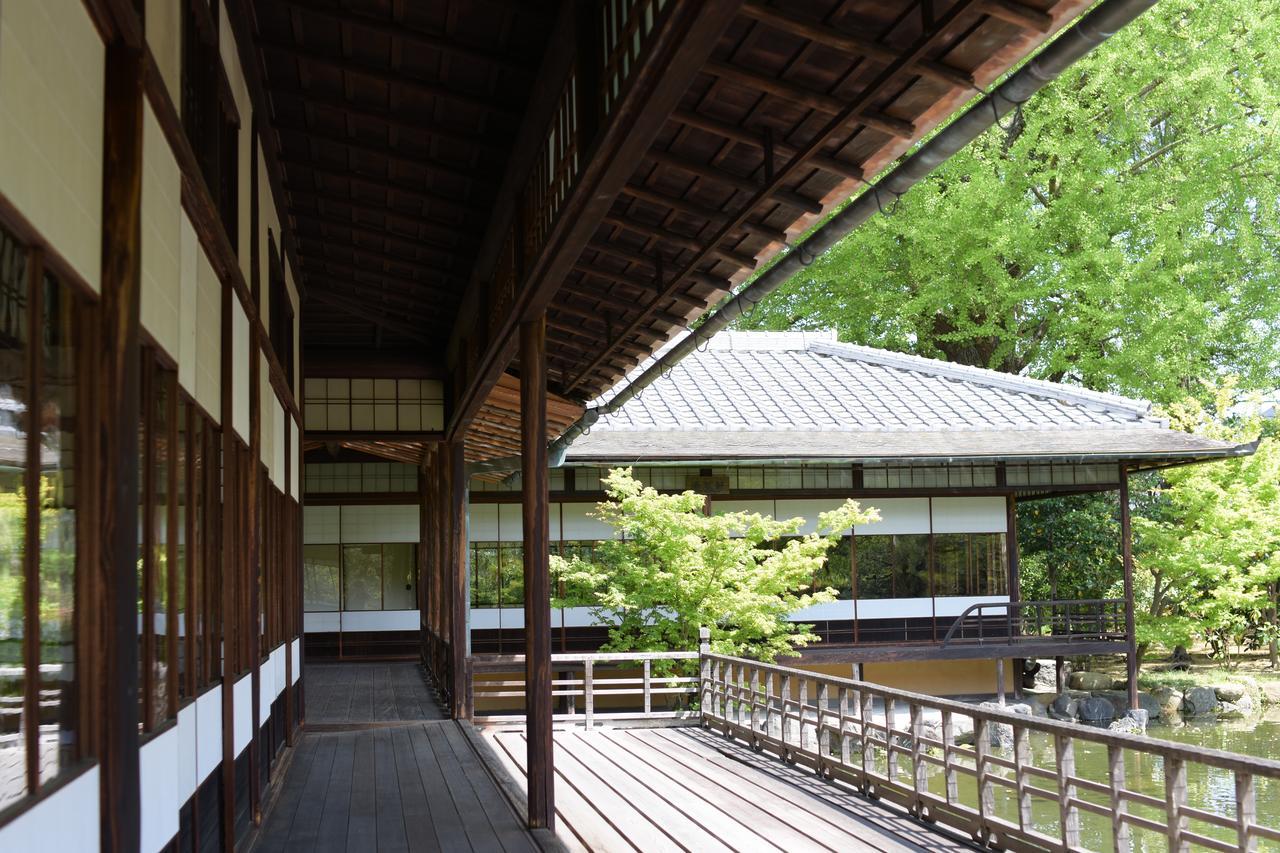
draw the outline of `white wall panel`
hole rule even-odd
[[[342,509],[337,506],[315,505],[304,505],[303,510],[303,544],[335,544],[341,542],[340,514]]]
[[[970,596],[940,597],[936,599],[936,614],[940,617],[944,616],[951,617],[958,616],[967,608],[975,604],[984,603],[1002,603],[1010,600],[1007,595],[998,595],[996,596]],[[983,612],[988,615],[1003,616],[1005,611],[1001,609],[992,609]]]
[[[341,622],[343,631],[406,631],[417,630],[420,626],[420,615],[418,610],[399,610],[395,611],[347,611],[342,613]]]
[[[368,543],[419,542],[419,508],[414,505],[360,506],[342,506],[341,531],[342,541],[346,543]]]
[[[804,622],[830,620],[851,620],[854,616],[854,609],[852,600],[838,600],[814,605],[795,611],[788,616],[789,621],[800,621]]]
[[[250,226],[252,221],[250,213],[251,201],[250,117],[253,110],[239,59],[239,55],[228,17],[224,14],[218,16],[219,30],[218,43],[219,51],[231,94],[241,121],[238,136],[238,228],[239,264],[245,283],[251,280]]]
[[[304,612],[304,633],[326,633],[339,631],[342,626],[338,612]]]
[[[272,430],[270,437],[274,448],[272,456],[273,470],[272,479],[280,490],[287,492],[289,484],[285,482],[286,457],[285,444],[285,431],[289,418],[279,400],[274,394],[269,394],[268,398],[271,402],[269,407],[273,413]],[[268,383],[267,388],[272,388]]]
[[[181,174],[166,138],[148,103],[144,103],[143,142],[141,276],[141,323],[154,339],[156,344],[176,361],[180,359],[181,245]]]
[[[54,793],[36,803],[0,828],[0,851],[42,851],[46,853],[60,853],[64,851],[91,853],[100,849],[99,829],[100,769],[95,765]]]
[[[150,740],[141,747],[139,757],[141,823],[141,851],[160,851],[178,834],[180,802],[178,798],[178,733],[176,728],[171,728]]]
[[[934,601],[930,597],[914,598],[862,600],[857,601],[857,617],[860,621],[870,619],[928,617],[934,615]]]
[[[286,667],[286,663],[291,653],[291,649],[290,645],[286,644],[281,646],[273,653],[272,658],[274,662],[275,674],[275,697],[278,697],[285,689],[287,685],[287,679],[288,673]]]
[[[881,520],[867,525],[859,525],[855,527],[855,535],[913,534],[930,532],[928,498],[867,498],[863,507],[874,507],[879,511]]]
[[[523,542],[523,520],[521,504],[499,504],[499,517],[498,521],[499,531],[499,540],[509,542]]]
[[[298,424],[290,416],[287,420],[291,438],[289,447],[292,457],[290,475],[290,489],[289,494],[296,499],[301,497],[300,485],[303,462]]]
[[[199,357],[198,306],[199,299],[198,278],[199,259],[202,253],[194,228],[184,210],[179,216],[179,290],[178,382],[194,398],[198,400],[198,380],[197,361]]]
[[[499,515],[499,504],[470,504],[468,510],[468,521],[469,541],[475,542],[486,541],[497,541],[499,537],[498,521]]]
[[[181,805],[194,794],[198,785],[198,763],[197,754],[198,734],[197,703],[190,703],[179,710],[176,729],[178,734],[177,800]]]
[[[844,503],[843,499],[833,498],[819,499],[775,500],[774,517],[783,520],[788,520],[797,516],[806,520],[799,532],[805,534],[817,531],[819,518],[822,513],[832,511],[840,507]]]
[[[181,4],[166,0],[146,0],[144,17],[146,40],[175,108],[181,110]]]
[[[966,497],[940,497],[932,499],[932,523],[934,533],[976,533],[983,532],[1006,533],[1007,521],[1005,497],[999,496],[970,496]]]
[[[734,512],[753,512],[773,516],[775,511],[775,501],[771,500],[720,500],[711,502],[711,510],[713,514],[719,515]]]
[[[240,300],[233,295],[231,302],[231,345],[232,413],[231,422],[234,429],[247,444],[249,443],[250,427],[249,396],[250,366],[249,355],[250,341],[248,319]]]
[[[222,685],[211,688],[196,699],[196,718],[197,734],[196,747],[197,769],[197,784],[202,783],[217,767],[222,760]]]
[[[614,538],[614,531],[611,526],[591,516],[596,507],[596,503],[562,503],[561,508],[561,524],[563,540],[601,540]]]
[[[252,682],[250,674],[245,674],[233,687],[234,692],[233,699],[234,707],[233,744],[234,754],[238,757],[242,750],[247,746],[251,739],[253,731],[252,700]]]
[[[95,290],[100,288],[103,164],[104,44],[81,0],[20,0],[0,4],[0,191]]]
[[[224,424],[228,419],[221,409],[222,285],[202,247],[197,242],[195,259],[197,278],[197,306],[195,316],[197,344],[196,377],[197,399],[205,410],[218,420],[219,424]]]
[[[301,677],[301,639],[292,641],[291,652],[293,660],[292,665],[292,676],[295,684]]]
[[[271,705],[276,695],[274,659],[274,654],[268,658],[267,664],[260,667],[259,682],[259,716],[257,725],[261,727],[270,718]]]

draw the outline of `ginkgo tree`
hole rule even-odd
[[[1249,645],[1261,645],[1276,639],[1275,608],[1276,583],[1280,580],[1280,444],[1275,437],[1262,437],[1253,455],[1211,463],[1170,469],[1157,489],[1159,500],[1146,517],[1134,517],[1138,590],[1143,606],[1139,623],[1139,641],[1171,646],[1201,639],[1219,657],[1230,661],[1236,652]],[[1235,392],[1231,381],[1217,387],[1210,407],[1193,400],[1169,408],[1173,425],[1211,437],[1239,442],[1257,436],[1262,426],[1257,420],[1238,423],[1220,416],[1229,409]]]
[[[802,518],[780,520],[755,512],[706,513],[706,497],[693,491],[666,495],[642,484],[628,467],[611,470],[603,482],[608,499],[598,505],[593,514],[611,526],[618,538],[598,544],[589,560],[552,556],[552,573],[569,590],[580,590],[570,598],[557,600],[554,605],[586,604],[602,624],[612,624],[606,651],[688,650],[697,648],[699,627],[709,627],[713,650],[771,661],[815,640],[811,625],[789,621],[788,615],[807,606],[836,599],[835,589],[812,587],[831,550],[854,525],[877,521],[878,513],[851,500],[819,517],[816,532],[800,535],[806,521]]]

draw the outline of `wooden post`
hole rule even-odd
[[[1128,802],[1122,795],[1126,787],[1125,764],[1123,750],[1120,746],[1112,744],[1108,746],[1108,779],[1109,783],[1113,848],[1117,851],[1129,850],[1130,830],[1127,820]]]
[[[449,488],[449,601],[447,606],[451,608],[451,648],[453,681],[451,714],[458,719],[469,719],[471,715],[466,667],[467,645],[467,564],[468,552],[467,529],[467,483],[463,441],[457,440],[447,444],[446,458]]]
[[[1128,698],[1131,711],[1140,708],[1138,697],[1138,668],[1134,601],[1132,540],[1128,470],[1126,466],[1121,465],[1119,469],[1120,484],[1119,493],[1123,572],[1123,588],[1125,603],[1126,647],[1126,667],[1128,679]]]
[[[1066,688],[1066,684],[1067,680],[1065,666],[1065,660],[1063,656],[1057,656],[1055,659],[1055,682],[1058,693],[1062,693]]]
[[[1015,604],[1021,601],[1020,588],[1020,563],[1017,532],[1016,496],[1011,493],[1006,496],[1006,548],[1008,560],[1009,586],[1010,603]],[[1021,702],[1022,696],[1022,674],[1025,670],[1025,660],[1020,658],[1013,658],[1013,667],[1015,679],[1014,688],[1016,698]],[[1021,610],[1011,610],[1010,614],[1013,631],[1021,636],[1022,630]]]
[[[1006,694],[1004,664],[1004,659],[998,657],[995,661],[996,675],[997,697],[999,704],[1003,706],[1006,704]]]
[[[549,509],[547,442],[545,314],[520,324],[522,488],[526,681],[526,712],[528,787],[528,823],[531,828],[554,828],[554,781],[550,652]]]
[[[97,360],[101,406],[93,440],[99,465],[97,505],[100,513],[101,563],[87,570],[99,572],[95,585],[102,593],[101,677],[102,721],[99,755],[101,763],[101,842],[104,850],[138,850],[140,842],[138,695],[138,462],[140,281],[143,69],[141,53],[117,40],[107,46],[105,66],[101,300],[101,330]]]

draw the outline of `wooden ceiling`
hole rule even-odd
[[[680,76],[661,68],[683,93],[674,111],[631,131],[643,156],[614,161],[606,211],[581,239],[539,246],[565,270],[547,304],[549,383],[569,406],[592,400],[718,300],[1087,6],[1087,0],[744,0],[724,22],[710,55]],[[564,46],[556,20],[573,0],[248,0],[271,112],[262,133],[279,160],[305,293],[302,336],[307,353],[416,353],[439,370],[468,299],[483,312],[499,312],[505,305],[474,283],[492,281],[498,251],[479,247],[507,227],[496,213],[511,178],[514,141],[527,124],[526,105],[561,82],[540,80]],[[511,451],[509,424],[486,404],[465,431],[470,458],[491,458]],[[658,17],[688,14],[690,0],[668,0]],[[614,0],[624,10],[650,8],[641,0]],[[582,158],[591,158],[590,140],[576,140]]]
[[[562,394],[591,400],[708,308],[832,207],[848,197],[1042,39],[1088,4],[1083,2],[964,0],[957,2],[852,2],[848,0],[746,0],[709,60],[635,169],[552,303],[548,323],[552,376]]]
[[[554,18],[555,4],[514,0],[476,0],[472,2],[402,2],[398,0],[258,0],[252,4],[256,40],[271,104],[267,144],[276,144],[307,297],[301,337],[307,349],[409,347],[439,361],[467,282]]]

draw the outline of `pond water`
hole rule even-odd
[[[1147,733],[1154,738],[1266,758],[1280,755],[1280,710],[1271,712],[1260,721],[1231,721],[1190,724],[1175,728],[1154,724]],[[1234,819],[1237,807],[1233,773],[1195,763],[1187,763],[1188,805]],[[1126,750],[1124,754],[1126,788],[1165,801],[1165,783],[1163,759]],[[1080,740],[1075,745],[1076,776],[1106,784],[1108,777],[1108,754],[1105,746]],[[1111,819],[1081,810],[1082,845],[1090,850],[1113,851]],[[1280,828],[1280,780],[1256,780],[1256,804],[1259,823]],[[1038,830],[1057,838],[1059,830],[1059,811],[1056,801],[1033,796],[1033,820]],[[1133,828],[1128,852],[1151,853],[1169,849],[1165,834]],[[1031,735],[1032,764],[1051,771],[1057,768],[1053,742],[1047,735]],[[1012,790],[996,785],[996,814],[1017,823],[1016,799]],[[1234,832],[1192,820],[1188,829],[1234,843]],[[976,785],[971,777],[961,773],[959,783],[961,801],[976,804]],[[1166,820],[1164,810],[1131,804],[1130,811],[1164,826]],[[1110,809],[1107,794],[1080,791],[1081,798]],[[938,795],[945,792],[941,769],[931,775],[930,786]],[[1258,850],[1280,850],[1280,845],[1264,841],[1259,844]],[[1053,780],[1038,781],[1044,789],[1053,789]],[[992,750],[1011,759],[1010,751]]]

